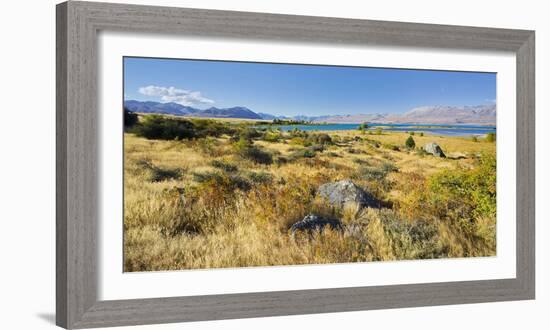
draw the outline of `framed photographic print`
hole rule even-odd
[[[57,323],[65,329],[361,310],[526,299],[535,299],[534,234],[534,31],[312,17],[71,1],[57,5]]]

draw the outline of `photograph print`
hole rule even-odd
[[[408,69],[130,57],[124,57],[123,111],[124,125],[124,272],[304,265],[451,258],[490,257],[496,254],[496,73]]]

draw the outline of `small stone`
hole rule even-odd
[[[321,231],[327,226],[334,230],[339,230],[343,229],[342,224],[339,220],[326,218],[313,214],[309,214],[302,220],[293,224],[290,229],[293,235],[296,231],[308,231],[306,232],[315,231]]]

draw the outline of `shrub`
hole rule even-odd
[[[471,138],[471,141],[474,142],[478,142],[478,140],[477,136],[473,135]]]
[[[423,137],[424,136],[424,132],[420,132],[419,135],[419,136]]]
[[[195,181],[199,183],[203,183],[209,181],[217,181],[222,175],[218,172],[206,172],[202,173],[194,172],[196,173],[192,173],[193,179]]]
[[[239,189],[245,191],[247,191],[251,189],[251,185],[249,181],[239,175],[233,174],[229,175],[227,175],[225,181],[224,179],[224,184],[226,181],[229,185],[229,187],[231,187],[235,189]]]
[[[306,138],[308,137],[308,133],[297,128],[295,128],[291,130],[290,129],[289,133],[291,137],[301,137]]]
[[[256,146],[251,146],[245,148],[240,151],[241,156],[247,159],[251,160],[256,163],[261,164],[269,165],[273,163],[273,158],[272,154],[263,150]]]
[[[376,135],[382,135],[382,129],[381,128],[377,128],[375,132]]]
[[[241,136],[238,140],[234,141],[234,143],[233,145],[235,149],[237,152],[241,152],[253,146],[253,142],[251,140],[244,138],[246,137]]]
[[[379,167],[371,166],[362,166],[358,171],[358,177],[363,179],[370,180],[382,180],[387,176],[388,172],[387,172],[383,169]]]
[[[279,165],[283,165],[285,164],[289,162],[287,161],[289,161],[287,157],[282,156],[278,156],[276,157],[274,162],[278,165],[281,166]]]
[[[382,144],[378,141],[370,139],[367,139],[366,142],[370,145],[376,148],[379,148],[381,145]]]
[[[296,145],[307,146],[311,145],[311,141],[310,143],[306,138],[297,136],[298,137],[292,137],[290,140],[290,144],[292,145]]]
[[[238,134],[234,134],[229,137],[229,142],[233,143],[237,143],[241,138]]]
[[[142,167],[145,171],[145,176],[147,181],[153,182],[157,182],[174,179],[181,179],[183,172],[183,170],[179,168],[168,168],[156,166],[151,163],[152,162],[142,160],[138,162],[138,165]]]
[[[492,132],[491,132],[486,135],[486,141],[489,142],[495,142],[496,140],[496,133]]]
[[[201,152],[212,157],[218,157],[222,156],[227,153],[224,149],[220,142],[216,138],[210,137],[204,137],[206,138],[201,138],[194,141],[191,145],[192,145]]]
[[[301,158],[312,158],[316,156],[316,152],[315,151],[308,148],[304,149],[302,149],[294,151],[290,156],[291,161],[292,160],[295,160]]]
[[[478,166],[473,169],[446,170],[432,177],[429,181],[428,187],[430,192],[429,201],[435,213],[439,214],[442,218],[448,217],[465,222],[470,222],[479,217],[496,217],[496,156],[484,154],[480,157]]]
[[[415,134],[414,130],[413,132],[412,130],[410,133],[411,136],[414,136]]]
[[[377,166],[368,165],[369,162],[357,162],[360,164],[367,164],[367,165],[361,166],[358,171],[357,177],[369,180],[381,180],[385,178],[390,172],[395,172],[399,169],[392,163],[385,160],[383,163]]]
[[[281,132],[271,131],[267,131],[264,133],[263,140],[264,140],[268,142],[276,142],[280,141],[281,137],[282,137],[280,133]]]
[[[222,161],[218,160],[214,160],[210,163],[213,167],[218,168],[224,171],[225,172],[235,172],[239,169],[238,168],[236,165]]]
[[[166,180],[176,179],[180,179],[182,175],[182,170],[177,168],[168,168],[152,167],[150,173],[149,180],[153,182],[158,182]]]
[[[224,134],[232,135],[236,133],[236,129],[229,124],[220,121],[208,119],[189,119],[193,124],[195,128],[197,137],[208,137],[206,136],[218,137]]]
[[[375,167],[369,166],[363,166],[359,171],[359,176],[364,179],[371,180],[381,180],[385,178],[387,174],[383,169]]]
[[[309,149],[305,149],[302,154],[302,157],[307,158],[312,158],[316,156],[316,152],[313,150]]]
[[[249,172],[247,176],[253,182],[257,184],[268,184],[272,182],[273,181],[273,177],[270,173],[266,172]]]
[[[160,115],[149,115],[144,117],[142,122],[134,127],[133,132],[138,136],[144,137],[148,139],[159,139],[163,140],[184,139],[196,137],[194,124],[187,120],[181,120],[164,117]]]
[[[448,169],[434,175],[425,181],[421,177],[417,180],[405,180],[401,189],[407,193],[399,202],[399,211],[409,217],[419,217],[439,222],[440,244],[448,256],[481,256],[494,255],[496,250],[496,156],[483,154],[474,168],[457,168],[452,170]]]
[[[383,143],[382,146],[387,149],[395,151],[400,151],[400,150],[399,146],[389,143]]]
[[[360,158],[355,158],[354,157],[353,162],[360,165],[368,165],[369,163],[368,161]]]
[[[241,190],[246,191],[250,190],[251,186],[250,182],[244,178],[236,174],[232,174],[215,172],[206,172],[202,173],[193,173],[193,177],[194,181],[200,183],[204,186],[214,185],[212,186],[217,187],[222,191],[229,192],[233,191],[237,189]]]
[[[414,140],[412,136],[413,133],[410,134],[412,135],[408,137],[405,143],[406,147],[410,149],[414,149],[416,145]]]
[[[385,161],[387,162],[383,162],[381,167],[383,171],[384,171],[387,173],[393,172],[397,172],[398,170],[397,166],[393,163],[389,162]]]
[[[178,118],[173,118],[155,114],[144,116],[143,120],[136,124],[131,131],[138,136],[150,139],[171,140],[178,139],[187,139],[209,137],[218,137],[224,134],[233,134],[235,130],[224,123],[212,120],[200,119],[193,119],[193,120]]]
[[[256,163],[260,164],[264,164],[268,165],[273,163],[273,155],[270,153],[261,149],[260,147],[254,145],[252,141],[241,136],[239,140],[235,143],[234,142],[234,147],[238,154],[242,157],[250,160]]]
[[[128,128],[132,127],[133,126],[138,123],[138,116],[136,113],[132,112],[125,108],[124,109],[124,126]]]
[[[242,129],[239,134],[241,138],[244,138],[248,140],[251,140],[262,137],[262,133],[255,129],[250,127],[245,127],[247,128]]]

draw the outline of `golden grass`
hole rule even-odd
[[[388,133],[373,135],[350,131],[328,132],[342,139],[314,157],[263,165],[244,159],[236,153],[228,137],[210,138],[205,141],[171,141],[149,140],[124,133],[124,247],[125,271],[137,271],[354,262],[361,261],[392,260],[495,255],[495,217],[476,219],[472,231],[466,232],[456,225],[437,218],[426,218],[414,194],[430,176],[444,169],[472,168],[476,165],[475,153],[495,153],[495,144],[454,137],[414,136],[417,147],[429,142],[437,142],[446,153],[463,155],[456,159],[427,156],[402,148],[408,135],[404,133]],[[314,195],[320,184],[349,178],[389,205],[384,209],[362,209],[356,205],[348,205],[342,210],[336,210]],[[342,231],[326,229],[312,234],[289,235],[289,227],[309,213],[340,218],[347,228]],[[275,159],[292,157],[293,151],[302,147],[282,142],[254,141],[255,145],[274,154]],[[380,169],[389,163],[399,170],[386,172],[383,179],[375,180],[357,174],[366,169]],[[177,170],[179,175],[152,182],[150,174],[151,168],[158,171]],[[236,165],[237,173],[226,173],[212,164],[213,159]],[[229,187],[236,177],[253,183],[251,189],[234,189]],[[219,173],[220,181],[197,182],[196,174]],[[271,181],[254,183],[250,173],[267,173]],[[364,139],[374,140],[383,144],[379,149]],[[388,149],[388,144],[401,146],[399,151]],[[422,239],[410,234],[418,230]]]

